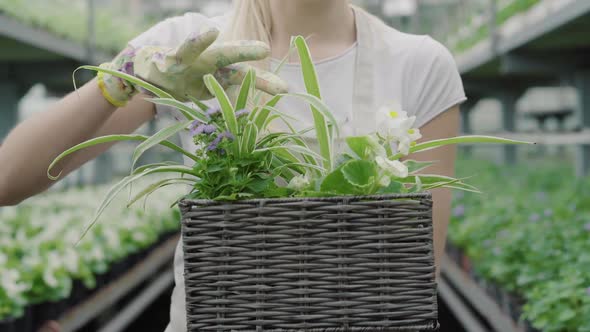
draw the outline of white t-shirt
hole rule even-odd
[[[400,105],[410,115],[416,115],[419,128],[446,110],[466,100],[461,79],[452,56],[446,48],[428,36],[406,34],[389,27],[366,13],[355,10],[357,29],[357,43],[341,54],[315,63],[323,100],[332,111],[340,124],[342,136],[368,133],[375,131],[377,124],[374,116],[379,106],[390,104]],[[198,32],[204,25],[215,26],[222,30],[229,17],[208,18],[198,13],[188,13],[182,16],[171,18],[163,21],[130,42],[131,46],[157,45],[175,47],[181,43],[192,33]],[[177,332],[186,331],[186,321],[182,249],[179,241],[174,260],[176,286],[172,296],[171,321],[165,332]],[[308,106],[296,99],[282,99],[278,107],[302,121],[296,127],[304,128],[312,125],[312,117]],[[288,83],[290,92],[305,92],[299,64],[285,64],[278,75]],[[181,137],[183,147],[190,150],[196,148],[189,134],[185,133]],[[158,115],[167,113],[181,120],[181,114],[170,108],[157,106]],[[277,60],[273,60],[271,67],[277,66]]]

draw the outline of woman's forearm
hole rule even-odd
[[[71,93],[55,104],[47,111],[30,118],[20,124],[10,132],[0,147],[0,205],[6,205],[15,204],[26,198],[47,188],[52,182],[46,175],[47,167],[56,156],[65,150],[89,138],[106,122],[116,109],[104,99],[95,79],[76,91]],[[66,160],[55,168],[53,175],[59,173],[69,161]]]

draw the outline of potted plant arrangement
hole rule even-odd
[[[49,167],[48,176],[54,164],[71,153],[96,144],[125,140],[141,141],[133,155],[133,165],[147,149],[159,145],[175,150],[194,161],[193,166],[164,162],[140,166],[115,185],[98,208],[92,224],[117,193],[135,181],[151,174],[171,173],[175,176],[159,180],[130,198],[131,204],[164,186],[189,183],[194,189],[177,201],[181,208],[186,291],[187,327],[189,331],[208,329],[247,331],[277,330],[433,330],[437,328],[436,289],[432,239],[432,201],[428,190],[443,187],[472,191],[478,190],[458,179],[432,174],[419,174],[431,164],[413,161],[407,157],[413,153],[446,145],[468,142],[519,144],[523,142],[484,136],[458,137],[419,143],[420,131],[413,127],[415,118],[400,110],[383,108],[379,112],[381,127],[372,135],[346,138],[347,151],[335,154],[334,143],[339,134],[334,116],[321,100],[316,73],[304,38],[299,36],[293,39],[300,58],[307,94],[278,94],[264,103],[254,88],[255,72],[251,70],[244,78],[234,103],[211,74],[204,77],[205,85],[220,107],[212,108],[193,98],[191,104],[181,102],[165,91],[129,75],[92,66],[81,67],[118,76],[152,93],[151,102],[176,108],[187,118],[149,137],[140,135],[114,135],[91,139],[64,152]],[[313,128],[297,131],[290,124],[290,116],[275,107],[281,98],[299,98],[309,104],[314,120]],[[187,151],[167,139],[183,130],[189,130],[200,148],[196,151]],[[272,121],[283,121],[290,130],[284,132],[270,131]],[[313,131],[317,140],[316,149],[311,147],[304,134]]]

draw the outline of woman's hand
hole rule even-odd
[[[172,94],[176,98],[183,101],[187,101],[189,96],[199,99],[212,99],[203,81],[203,76],[207,74],[213,74],[225,89],[232,85],[238,85],[251,67],[241,62],[262,60],[270,54],[270,49],[265,43],[258,41],[244,41],[226,42],[213,45],[219,34],[218,30],[214,28],[209,28],[203,32],[197,35],[189,37],[185,42],[176,48],[172,48],[157,46],[146,46],[135,49],[129,48],[122,52],[113,62],[101,65],[106,68],[121,71],[139,78],[157,86]],[[106,74],[101,74],[99,83],[106,98],[116,106],[123,106],[138,90],[133,85],[119,78]],[[270,94],[274,94],[286,92],[287,86],[285,82],[274,74],[257,69],[257,76],[256,87]]]

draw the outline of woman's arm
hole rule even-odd
[[[53,159],[63,151],[85,140],[102,135],[130,133],[154,117],[154,106],[137,96],[123,108],[118,109],[105,100],[96,81],[92,80],[76,91],[71,93],[55,104],[47,111],[26,120],[13,129],[0,147],[0,206],[17,204],[23,200],[46,189],[54,182],[47,177],[47,168]],[[105,144],[101,146],[81,151],[65,159],[51,173],[56,174],[62,171],[64,175],[74,170],[106,150],[111,144]]]
[[[437,277],[440,273],[440,266],[442,258],[444,254],[448,226],[451,214],[451,199],[452,201],[451,189],[432,189],[434,205],[433,212],[434,236],[434,247],[435,259],[437,270]],[[442,113],[420,129],[423,136],[422,141],[453,137],[458,136],[459,126],[459,106],[455,106],[447,111]],[[417,153],[412,155],[412,159],[423,161],[436,161],[435,164],[427,168],[424,172],[430,174],[453,176],[456,156],[456,146],[452,145]]]

